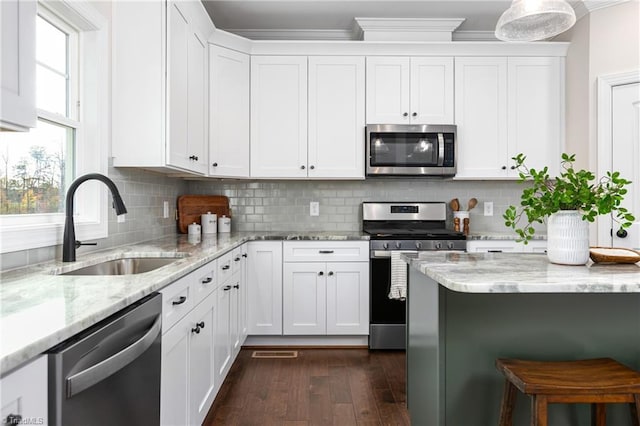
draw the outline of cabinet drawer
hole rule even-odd
[[[283,258],[285,262],[311,262],[318,261],[322,262],[329,261],[333,262],[348,261],[368,261],[369,257],[369,241],[323,241],[297,242],[283,242]]]
[[[179,320],[191,310],[194,305],[191,283],[196,275],[192,273],[174,282],[160,291],[163,294],[162,323],[163,334],[167,331]]]
[[[222,284],[232,276],[233,272],[233,264],[236,262],[233,262],[233,256],[232,252],[229,252],[217,259],[217,276],[218,280],[217,284]]]
[[[191,283],[193,298],[193,306],[198,304],[214,290],[217,284],[217,259],[212,261],[190,274],[193,278]]]

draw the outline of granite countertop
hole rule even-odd
[[[179,235],[87,254],[78,251],[78,261],[70,264],[54,261],[0,273],[0,376],[50,348],[147,295],[162,288],[247,241],[262,240],[327,240],[331,241],[368,240],[369,236],[358,232],[335,232],[254,232],[222,234],[203,238],[200,243],[190,243],[187,235]],[[176,256],[176,261],[164,267],[143,274],[114,276],[65,276],[56,274],[101,262],[128,256],[156,257],[161,256]]]
[[[498,241],[502,240],[515,241],[519,236],[513,232],[472,232],[467,236],[467,240],[470,241],[483,240],[481,241],[494,240]],[[532,240],[547,240],[546,234],[536,233],[532,236]]]
[[[549,262],[545,254],[432,252],[420,252],[416,254],[407,254],[402,256],[412,267],[453,291],[471,293],[640,293],[640,264],[597,264],[590,262],[581,266],[556,265]]]

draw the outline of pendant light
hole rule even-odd
[[[499,19],[494,33],[498,39],[505,41],[533,41],[547,39],[563,32],[572,27],[576,21],[575,11],[565,0],[513,0],[511,7],[504,12]]]

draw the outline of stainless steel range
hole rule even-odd
[[[446,229],[446,202],[363,202],[363,232],[370,234],[370,326],[369,349],[406,349],[406,301],[388,298],[391,282],[391,259],[393,251],[412,252],[427,250],[466,250],[466,236],[462,233]]]

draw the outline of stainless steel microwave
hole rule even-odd
[[[366,176],[436,176],[441,177],[454,176],[456,172],[456,156],[457,152],[456,125],[393,125],[376,124],[366,126]]]

